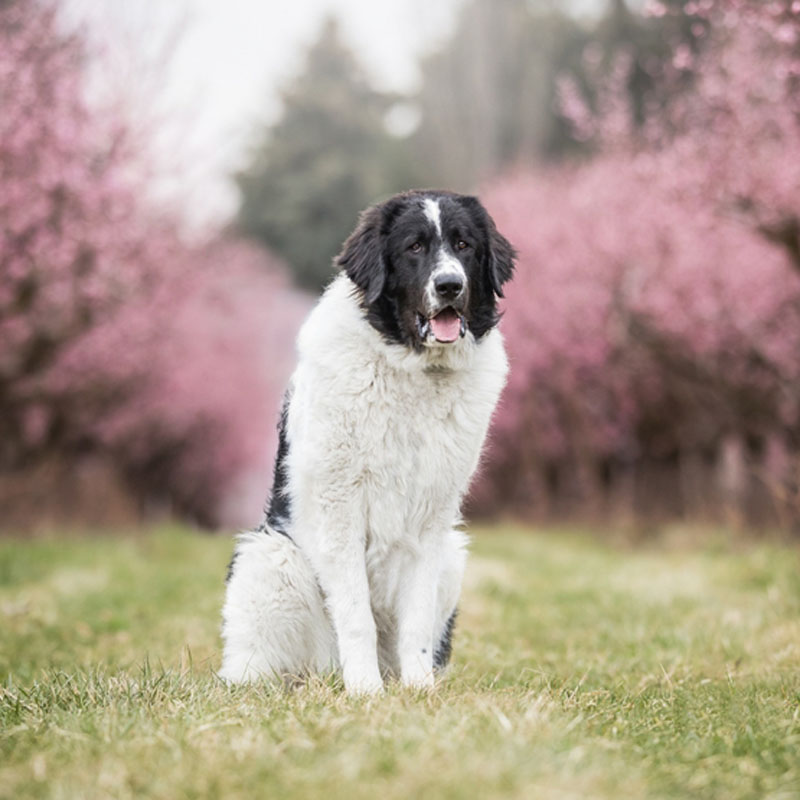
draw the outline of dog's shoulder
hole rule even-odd
[[[361,352],[364,345],[364,337],[368,325],[359,306],[354,285],[343,275],[339,275],[327,288],[301,328],[298,338],[298,354],[300,361],[318,362],[323,365],[330,362],[331,357],[341,358],[343,354],[356,348]]]
[[[346,276],[340,275],[328,287],[301,328],[297,343],[298,364],[292,381],[296,388],[306,387],[313,392],[315,402],[326,404],[334,400],[334,396],[357,394],[371,383],[379,359],[379,336],[366,320],[355,293],[356,289]]]

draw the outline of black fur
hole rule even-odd
[[[291,539],[284,525],[291,519],[291,501],[287,490],[287,467],[286,462],[289,450],[287,431],[287,420],[290,396],[288,391],[284,397],[278,424],[278,450],[274,466],[273,485],[269,503],[264,520],[255,531],[267,534],[273,530]],[[239,550],[235,550],[228,565],[225,580],[226,584],[231,580]]]
[[[439,670],[443,668],[448,664],[451,657],[452,647],[452,641],[457,614],[457,610],[455,610],[448,620],[439,643],[434,653],[433,660],[433,666],[435,670]]]
[[[287,535],[285,528],[286,524],[291,518],[291,500],[287,489],[288,475],[287,461],[289,450],[287,429],[288,419],[288,411],[291,397],[288,390],[284,397],[278,424],[278,448],[274,468],[273,485],[269,504],[266,514],[267,524],[274,530]]]
[[[235,564],[237,559],[238,554],[238,550],[234,550],[230,560],[227,567],[225,579],[225,583],[228,584],[232,577],[235,568]]]
[[[374,207],[363,212],[356,228],[346,241],[336,263],[364,293],[365,300],[368,305],[374,303],[380,296],[384,287],[386,276],[386,266],[383,260],[382,247],[382,215],[379,208]]]
[[[441,212],[442,238],[450,253],[460,260],[468,278],[465,307],[459,308],[475,338],[479,339],[499,322],[495,298],[503,296],[502,285],[513,276],[515,251],[508,241],[499,233],[493,221],[477,198],[439,190],[422,190],[398,195],[363,212],[357,227],[345,243],[336,263],[360,289],[368,321],[390,342],[421,349],[423,345],[417,325],[425,283],[432,269],[441,242],[424,211],[424,201],[429,198],[438,201]],[[417,241],[423,246],[420,253],[411,253],[408,246]],[[464,239],[469,245],[463,252],[455,248],[456,241]]]

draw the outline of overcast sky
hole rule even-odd
[[[301,68],[305,52],[315,38],[326,15],[332,13],[340,20],[343,36],[368,71],[376,87],[404,91],[412,91],[419,78],[417,61],[444,41],[451,30],[459,0],[255,0],[66,0],[70,19],[86,21],[97,38],[113,52],[133,53],[134,63],[118,70],[130,89],[142,88],[143,102],[152,104],[169,124],[170,134],[161,148],[162,158],[189,161],[191,175],[182,163],[182,192],[191,191],[195,218],[223,216],[235,210],[236,196],[227,176],[241,163],[256,124],[273,120],[279,111],[279,90]],[[570,0],[585,9],[596,8],[603,0]]]

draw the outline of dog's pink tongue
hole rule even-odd
[[[442,342],[452,342],[457,340],[460,334],[461,324],[460,316],[452,309],[449,308],[442,311],[430,320],[431,328],[437,341]]]

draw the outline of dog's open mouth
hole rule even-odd
[[[431,334],[439,343],[451,343],[464,336],[466,332],[466,319],[454,309],[448,306],[440,311],[433,317],[429,318],[419,315],[417,321],[420,337],[424,342]]]

